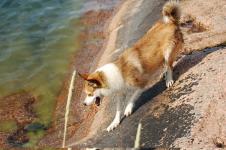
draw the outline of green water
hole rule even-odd
[[[16,130],[17,129],[17,125],[15,121],[11,120],[7,121],[4,121],[0,123],[0,132],[7,132],[5,133],[9,132],[12,132]]]
[[[48,126],[51,121],[51,115],[56,101],[56,97],[59,92],[65,78],[66,73],[68,73],[70,61],[79,45],[77,37],[81,29],[79,25],[79,17],[82,4],[81,0],[1,0],[0,3],[0,78],[0,97],[6,96],[16,92],[25,91],[32,93],[36,97],[38,101],[35,106],[35,110],[38,116],[36,121]],[[16,128],[14,123],[5,123],[7,125],[4,130],[10,130],[10,128]],[[44,133],[36,133],[35,137],[40,138]]]

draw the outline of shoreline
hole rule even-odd
[[[41,124],[31,124],[32,126],[29,125],[36,117],[35,112],[31,111],[36,100],[38,100],[37,98],[25,91],[14,93],[4,97],[1,99],[10,99],[10,101],[16,98],[22,98],[22,104],[18,105],[18,109],[21,111],[15,121],[19,121],[19,127],[15,129],[12,129],[12,133],[8,133],[0,132],[0,144],[3,148],[14,147],[16,142],[20,142],[18,145],[26,144],[29,140],[29,137],[25,134],[27,134],[26,127],[31,128],[37,128],[34,132],[37,130],[42,129],[45,131],[44,136],[39,140],[38,144],[33,146],[44,147],[62,147],[63,133],[62,135],[63,130],[64,114],[69,85],[70,80],[71,76],[71,72],[75,69],[83,73],[88,72],[93,69],[100,56],[102,51],[104,50],[103,46],[105,42],[107,36],[106,29],[108,23],[111,17],[115,13],[115,9],[120,5],[120,0],[112,2],[106,1],[103,0],[104,6],[97,6],[100,1],[96,1],[97,5],[94,10],[91,9],[87,6],[88,11],[84,11],[84,14],[80,18],[80,22],[75,22],[77,27],[78,23],[79,25],[84,27],[79,36],[79,41],[74,44],[80,43],[81,44],[74,47],[79,47],[77,51],[71,57],[69,66],[60,90],[56,97],[56,102],[52,114],[53,118],[48,127],[44,126]],[[89,120],[92,122],[92,116],[96,113],[98,108],[95,107],[83,109],[84,108],[81,101],[81,96],[82,92],[83,82],[78,76],[76,76],[75,87],[73,94],[72,102],[70,111],[69,115],[68,132],[67,138],[68,138],[74,135],[83,123]],[[8,137],[12,138],[17,141],[11,144],[7,140]],[[84,133],[79,133],[77,134],[85,136],[88,131],[81,129]],[[16,109],[8,110],[13,114],[17,112],[17,106]],[[13,125],[16,123],[12,122],[9,122]],[[5,115],[1,118],[4,119]],[[17,105],[16,101],[14,105]],[[87,130],[89,125],[87,124]]]
[[[81,18],[81,24],[88,26],[82,31],[79,37],[80,41],[81,41],[80,50],[78,50],[74,56],[71,67],[70,72],[72,72],[74,68],[79,72],[84,73],[90,72],[94,68],[98,61],[103,51],[107,35],[106,28],[113,15],[121,2],[119,1],[116,7],[110,9],[104,10],[87,11]],[[89,127],[93,117],[99,109],[94,106],[90,108],[85,108],[82,104],[82,97],[84,93],[82,91],[83,87],[83,83],[82,79],[76,76],[75,81],[73,92],[72,101],[70,108],[68,126],[68,132],[66,140],[68,139],[74,135],[77,135],[80,139],[83,135],[85,137],[88,132]],[[54,113],[53,126],[49,131],[45,137],[40,141],[39,146],[56,146],[61,147],[61,140],[62,134],[59,130],[63,129],[64,115],[67,93],[69,85],[69,80],[72,76],[68,73],[67,77],[56,104],[56,109]],[[53,139],[53,135],[58,135],[57,139]],[[92,42],[86,42],[90,40]],[[92,41],[96,41],[93,43]],[[67,140],[66,141],[67,146]]]

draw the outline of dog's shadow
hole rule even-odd
[[[211,53],[219,50],[223,48],[223,46],[216,46],[218,47],[208,48],[207,48],[201,51],[195,51],[187,55],[185,55],[181,58],[178,61],[178,62],[174,68],[174,80],[176,81],[180,76],[186,72],[191,68],[195,66],[201,62],[207,55]],[[163,79],[160,80],[160,81],[155,84],[150,88],[144,92],[142,94],[136,102],[135,109],[134,107],[134,112],[138,110],[141,106],[146,104],[146,103],[150,101],[155,97],[165,91],[167,88],[165,84],[165,80]]]

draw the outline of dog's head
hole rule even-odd
[[[107,88],[106,79],[103,72],[98,72],[98,71],[91,74],[80,74],[79,72],[80,77],[82,77],[85,81],[85,91],[87,95],[86,98],[83,103],[85,105],[90,105],[94,103],[94,102],[98,105],[99,105],[102,97],[106,95],[105,94],[104,92]]]

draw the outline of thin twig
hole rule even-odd
[[[72,76],[69,89],[68,92],[67,102],[66,106],[65,115],[64,132],[63,143],[62,142],[62,147],[65,148],[65,143],[66,139],[67,129],[68,118],[70,106],[72,95],[72,91],[74,87],[74,83],[76,72],[74,69]]]
[[[134,146],[135,149],[139,149],[140,147],[140,142],[141,132],[142,124],[140,123],[139,122],[137,130],[136,137],[135,141]]]

